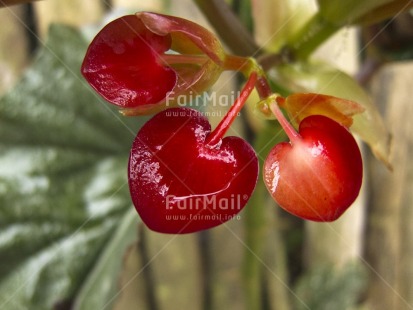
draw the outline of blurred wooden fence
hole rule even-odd
[[[385,66],[374,78],[371,87],[372,96],[379,106],[394,137],[393,156],[394,171],[390,172],[367,152],[365,156],[366,176],[363,194],[355,206],[339,221],[331,225],[306,223],[305,256],[297,258],[308,269],[324,264],[332,264],[339,268],[348,262],[356,260],[366,267],[370,277],[367,290],[362,299],[363,309],[382,310],[399,309],[413,309],[413,166],[411,162],[413,151],[413,110],[411,81],[413,77],[413,62]],[[132,249],[125,257],[125,268],[120,281],[125,284],[148,263],[151,274],[142,272],[121,294],[115,304],[115,309],[127,309],[132,300],[136,309],[151,309],[151,298],[156,298],[160,309],[209,309],[201,301],[206,298],[210,309],[245,309],[242,274],[244,249],[243,241],[243,222],[231,221],[228,228],[222,227],[216,228],[207,235],[168,236],[146,232],[144,256]],[[89,0],[46,0],[27,5],[20,5],[0,9],[0,94],[12,87],[31,60],[33,42],[40,46],[45,38],[48,26],[51,22],[61,22],[79,26],[98,22],[110,8],[128,8],[134,10],[164,11],[167,1]],[[273,223],[273,228],[264,233],[264,255],[259,257],[264,284],[269,309],[292,309],[290,301],[295,298],[289,285],[287,251],[282,240],[285,227],[273,208],[268,208],[267,219]],[[167,6],[170,13],[207,24],[189,0],[181,1],[170,1]],[[357,46],[353,35],[350,51],[346,45],[344,67],[348,67],[348,60],[355,64]],[[229,83],[227,89],[222,91],[231,91],[233,84]]]

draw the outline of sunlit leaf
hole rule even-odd
[[[278,83],[294,92],[304,93],[307,92],[318,93],[337,97],[353,101],[358,103],[366,110],[362,113],[358,114],[353,117],[353,124],[350,129],[357,134],[369,145],[376,157],[383,161],[386,165],[390,165],[389,161],[390,151],[391,137],[377,108],[366,93],[357,83],[353,78],[342,72],[323,63],[317,62],[311,63],[300,63],[293,65],[284,65],[271,72],[270,76]]]

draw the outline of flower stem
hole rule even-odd
[[[278,106],[276,100],[273,100],[269,105],[270,109],[277,119],[286,133],[290,140],[292,144],[301,140],[301,137],[294,128],[288,121]]]
[[[257,75],[254,71],[250,76],[246,84],[242,90],[239,97],[236,100],[230,109],[218,125],[210,134],[207,138],[205,143],[212,147],[219,143],[222,138],[235,119],[235,118],[240,111],[244,105],[248,97],[251,93],[254,88],[255,84],[257,80]]]
[[[203,65],[209,58],[205,55],[192,55],[172,54],[164,54],[160,57],[160,61],[164,64],[170,66],[170,65],[179,64],[188,64]]]
[[[251,72],[256,71],[256,64],[254,64],[254,60],[253,59],[248,57],[244,57],[228,54],[227,54],[225,58],[224,65],[223,65],[225,70],[232,70],[241,72],[245,75],[243,76],[248,76]]]
[[[260,97],[262,99],[266,98],[272,94],[272,91],[267,80],[264,70],[262,68],[254,58],[249,57],[249,58],[232,55],[226,55],[223,67],[226,70],[232,70],[241,72],[245,77],[250,76],[254,71],[257,75],[257,80],[255,86]]]
[[[268,81],[265,76],[259,76],[258,78],[255,86],[259,95],[260,99],[263,99],[268,97],[273,93],[269,85]]]

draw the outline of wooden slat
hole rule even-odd
[[[56,0],[48,0],[34,3],[37,16],[40,36],[45,39],[49,25],[54,22],[63,23],[70,25],[77,26],[85,25],[85,24],[98,22],[102,16],[103,12],[103,6],[101,0],[72,0],[68,1]]]
[[[371,282],[369,286],[367,303],[370,309],[413,309],[413,286],[412,282],[413,274],[413,244],[412,240],[413,232],[413,167],[411,162],[413,151],[413,125],[412,121],[413,113],[411,81],[413,77],[413,62],[408,62],[384,66],[373,81],[372,89],[375,99],[383,109],[387,126],[393,135],[393,154],[391,159],[394,167],[394,172],[388,171],[382,164],[375,160],[371,161],[371,198],[368,219],[366,259],[371,266]]]
[[[116,8],[120,8],[127,9],[133,11],[147,11],[164,12],[164,5],[165,1],[161,0],[150,0],[140,1],[120,0],[112,0],[111,2],[113,7]]]
[[[27,63],[28,59],[28,53],[27,48],[28,46],[25,25],[23,19],[23,6],[14,6],[0,9],[0,18],[2,26],[0,28],[0,95],[8,89],[16,82],[20,74]]]

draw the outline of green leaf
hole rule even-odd
[[[0,100],[0,309],[51,309],[57,305],[70,305],[82,284],[95,267],[102,252],[106,257],[114,254],[119,260],[122,254],[116,251],[108,252],[108,241],[126,213],[134,212],[129,194],[127,182],[127,165],[129,148],[139,127],[145,119],[127,119],[120,116],[92,91],[79,73],[81,63],[88,44],[75,29],[56,25],[51,28],[48,41],[38,54],[33,64],[15,88]],[[101,269],[113,277],[113,269]],[[130,221],[138,223],[138,215]]]
[[[106,247],[99,260],[87,280],[82,287],[75,301],[74,309],[79,310],[100,309],[104,309],[110,305],[115,301],[118,294],[118,282],[113,279],[117,279],[122,269],[122,259],[126,252],[128,247],[136,238],[136,211],[131,209],[125,215],[109,243]]]

